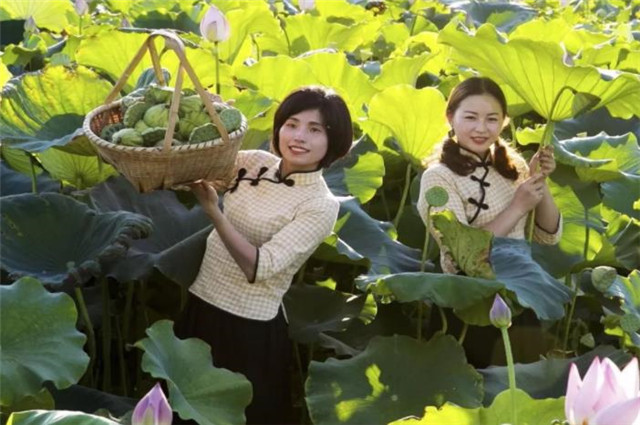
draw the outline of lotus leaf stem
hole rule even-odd
[[[443,334],[446,334],[448,327],[448,323],[444,310],[441,306],[438,306],[438,308],[440,315],[442,323],[442,330],[441,330]]]
[[[458,339],[458,343],[461,345],[462,345],[466,337],[467,332],[469,327],[469,324],[465,322],[461,331],[460,335]]]
[[[218,41],[217,41],[215,42],[214,43],[214,54],[216,65],[216,94],[220,95],[221,88],[220,85],[220,69],[219,50]]]
[[[565,329],[563,340],[563,351],[566,352],[567,348],[569,335],[572,319],[574,313],[577,296],[578,292],[577,287],[573,289],[573,283],[572,274],[569,272],[565,278],[565,285],[570,288],[574,291],[571,303],[568,314],[566,318]]]
[[[30,165],[31,175],[32,191],[33,195],[38,193],[37,186],[37,179],[34,161],[33,155],[29,152],[25,152],[29,159]]]
[[[128,397],[128,385],[127,380],[126,367],[124,355],[124,344],[119,317],[117,314],[114,318],[115,322],[115,328],[117,344],[117,351],[120,377],[121,393],[124,397]]]
[[[507,362],[509,387],[511,395],[511,422],[513,425],[517,425],[518,422],[517,417],[516,388],[515,370],[513,356],[509,337],[508,333],[508,329],[506,326],[500,328],[505,349],[505,353]]]
[[[125,298],[125,304],[123,316],[123,324],[122,322],[123,330],[122,334],[125,344],[129,342],[129,328],[131,321],[131,316],[133,299],[135,287],[135,280],[127,283]]]
[[[588,260],[587,256],[588,256],[589,245],[590,239],[589,216],[589,212],[587,207],[585,205],[584,209],[585,225],[585,240],[583,252],[583,256],[585,260]]]
[[[411,173],[412,168],[410,162],[407,167],[405,178],[405,183],[401,199],[396,216],[393,221],[394,227],[397,229],[401,217],[404,209],[404,207],[409,190]]]
[[[424,272],[428,250],[429,250],[430,235],[429,231],[430,227],[430,216],[431,206],[429,205],[427,209],[426,218],[425,234],[425,238],[422,255],[421,261],[420,272]],[[421,342],[422,332],[423,316],[424,304],[422,300],[418,300],[417,309],[418,313],[417,330],[417,334],[416,339]]]
[[[93,385],[93,367],[95,362],[96,352],[96,345],[94,329],[87,309],[85,301],[80,287],[76,287],[74,290],[79,311],[86,329],[89,355],[90,359],[86,374],[89,378],[90,383]]]
[[[103,379],[102,386],[104,392],[111,392],[111,341],[112,337],[111,330],[110,297],[108,278],[104,277],[101,280],[102,314],[102,340],[103,362]]]

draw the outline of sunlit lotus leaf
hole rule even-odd
[[[366,300],[366,295],[362,294],[356,296],[339,292],[328,288],[310,285],[292,285],[284,299],[289,327],[289,336],[298,343],[308,344],[317,342],[320,333],[330,331],[337,332],[344,331],[352,320],[359,317]]]
[[[33,152],[40,152],[52,146],[60,146],[65,145],[82,134],[82,125],[85,115],[103,102],[110,89],[110,84],[101,78],[94,72],[82,66],[72,69],[61,66],[49,66],[42,71],[25,74],[4,87],[0,104],[0,138],[10,146]]]
[[[479,407],[482,394],[480,376],[466,361],[463,349],[452,336],[438,334],[425,344],[407,336],[379,337],[373,338],[364,352],[348,360],[329,359],[323,363],[312,361],[309,370],[309,377],[306,383],[306,399],[312,421],[316,424],[355,424],[386,423],[400,417],[421,414],[427,405],[440,406],[448,401],[467,407]]]
[[[12,79],[12,75],[9,71],[7,67],[4,63],[0,63],[0,88],[4,86],[11,77]]]
[[[317,53],[301,59],[308,64],[309,64],[319,84],[332,88],[338,92],[343,98],[349,107],[353,120],[357,117],[364,116],[363,105],[368,104],[372,97],[377,91],[370,82],[366,74],[359,67],[351,66],[343,54],[327,53]]]
[[[435,273],[400,273],[389,275],[374,275],[362,276],[355,281],[360,290],[368,290],[377,295],[386,296],[392,294],[394,299],[403,303],[421,300],[429,301],[439,306],[451,308],[455,310],[466,309],[483,300],[489,298],[493,299],[494,294],[504,288],[504,284],[497,281],[458,275]]]
[[[441,241],[448,249],[456,263],[468,276],[477,277],[488,279],[495,279],[495,274],[491,267],[489,260],[489,255],[492,247],[493,235],[492,233],[483,229],[472,227],[459,222],[455,216],[451,211],[445,211],[432,214],[433,226],[442,236]]]
[[[419,270],[419,263],[420,251],[406,246],[389,236],[392,228],[392,223],[378,221],[369,216],[354,199],[342,199],[339,216],[339,220],[347,215],[346,221],[337,233],[341,240],[351,249],[371,261],[370,273],[377,274],[383,274],[415,271]]]
[[[312,84],[317,84],[317,80],[313,74],[313,70],[306,62],[285,56],[276,56],[274,57],[264,57],[256,64],[236,69],[236,76],[240,84],[260,92],[263,95],[271,99],[281,100],[292,91],[300,86]]]
[[[193,282],[203,256],[207,237],[211,230],[211,222],[199,206],[189,209],[180,202],[173,191],[158,190],[143,195],[137,192],[133,186],[121,176],[93,188],[90,195],[97,209],[107,212],[127,211],[145,216],[154,222],[154,232],[147,238],[132,242],[125,258],[120,258],[108,267],[106,273],[122,282],[149,278],[154,267],[172,280],[186,287]]]
[[[100,416],[74,411],[54,410],[50,411],[44,410],[32,410],[23,412],[13,413],[9,419],[7,425],[117,425],[120,423]]]
[[[50,381],[58,388],[65,388],[77,382],[83,376],[90,359],[82,349],[87,337],[76,329],[77,313],[74,301],[71,297],[63,293],[54,294],[47,291],[38,280],[26,276],[10,285],[0,286],[0,343],[0,376],[3,388],[0,398],[0,406],[9,406],[26,396],[39,394],[44,382]]]
[[[461,10],[465,11],[467,20],[473,22],[474,26],[478,27],[482,24],[487,23],[492,23],[499,31],[508,33],[520,25],[529,21],[538,15],[537,11],[531,7],[520,4],[493,2],[462,1],[453,4],[452,9],[456,11]]]
[[[103,162],[98,156],[88,156],[71,154],[55,148],[51,148],[39,154],[39,159],[43,167],[50,173],[51,177],[62,182],[63,184],[72,186],[80,190],[89,188],[104,181],[110,177],[119,174],[111,165]]]
[[[36,22],[38,27],[45,28],[55,32],[61,32],[69,23],[69,18],[76,15],[71,2],[52,2],[37,0],[3,0],[0,10],[0,21],[15,19],[27,19],[32,16]]]
[[[407,84],[415,87],[417,79],[426,63],[433,57],[432,54],[424,53],[413,57],[408,57],[400,56],[390,59],[383,64],[381,70],[381,74],[375,79],[373,83],[378,90],[383,90],[388,87],[398,84]]]
[[[553,19],[547,19],[544,17],[539,17],[522,24],[509,34],[509,39],[524,39],[547,42],[558,44],[563,43],[568,51],[575,54],[589,48],[609,41],[612,37],[604,33],[591,31],[587,28],[580,28],[572,27],[569,22],[561,17]]]
[[[415,50],[421,51],[424,50],[429,52],[429,59],[424,66],[423,71],[428,71],[435,75],[439,75],[442,70],[446,68],[449,55],[451,48],[438,42],[438,32],[423,31],[418,33],[408,38],[391,54],[391,58],[399,57],[403,57]]]
[[[430,154],[435,144],[441,142],[447,133],[448,127],[445,115],[446,102],[443,95],[436,89],[428,87],[419,90],[407,85],[397,85],[388,88],[377,94],[372,98],[369,107],[369,119],[385,126],[391,131],[397,140],[400,148],[410,161],[419,166],[421,161]]]
[[[556,398],[565,396],[570,364],[575,363],[580,372],[581,376],[584,376],[594,357],[608,357],[619,366],[625,366],[630,359],[630,355],[618,349],[608,346],[598,346],[593,350],[578,357],[564,359],[552,357],[528,364],[515,364],[515,371],[517,378],[517,386],[535,399]],[[478,371],[484,376],[485,397],[483,403],[486,406],[492,403],[497,394],[501,393],[508,388],[507,366],[493,366]]]
[[[375,145],[365,140],[362,140],[357,142],[345,157],[336,161],[328,168],[324,171],[323,175],[333,194],[337,196],[355,196],[362,205],[372,199],[377,189],[382,186],[383,178],[385,173],[384,162],[380,154],[375,151]]]
[[[438,425],[445,424],[468,425],[490,425],[508,423],[512,418],[512,396],[510,390],[505,390],[495,398],[491,406],[471,409],[461,407],[449,402],[440,408],[430,407],[425,408],[423,419],[402,419],[391,423],[388,425]],[[515,398],[518,423],[524,425],[551,424],[555,419],[564,418],[564,397],[559,398],[538,400],[532,398],[524,391],[516,389]]]
[[[211,425],[223,423],[244,423],[244,410],[251,400],[252,394],[251,383],[242,375],[225,369],[213,367],[211,348],[203,341],[193,337],[185,340],[176,338],[173,331],[173,322],[161,319],[146,330],[148,337],[136,342],[135,346],[144,351],[141,368],[155,378],[164,379],[169,389],[169,403],[182,419],[193,419],[201,425]]]
[[[581,66],[568,66],[563,60],[564,53],[558,44],[524,39],[514,39],[507,41],[500,36],[492,25],[486,24],[479,28],[474,36],[458,28],[458,23],[452,22],[442,30],[439,37],[440,41],[454,48],[454,59],[458,64],[475,68],[484,75],[494,78],[497,82],[511,86],[537,113],[550,120],[559,121],[573,116],[572,105],[574,95],[569,91],[565,90],[557,104],[552,117],[551,110],[554,99],[564,86],[568,86],[577,92],[589,93],[600,98],[600,102],[596,107],[606,106],[612,115],[616,117],[629,118],[634,115],[640,115],[640,80],[632,74],[609,71],[598,71],[595,67]]]
[[[624,59],[620,60],[615,67],[623,71],[635,73],[640,73],[640,50],[637,46],[634,50],[630,50],[624,49],[620,51],[621,55]]]
[[[361,5],[353,4],[347,1],[315,1],[315,8],[321,17],[332,22],[336,20],[345,24],[346,25],[351,25],[357,22],[368,21],[374,20],[373,14],[365,10]]]
[[[135,33],[112,30],[81,41],[76,52],[76,60],[79,64],[98,69],[104,72],[116,82],[150,34],[143,33]],[[215,74],[216,63],[212,52],[207,49],[186,47],[185,52],[188,60],[203,86],[208,87],[215,84]],[[131,91],[139,75],[146,69],[152,66],[150,55],[146,54],[134,69],[124,88],[125,93]],[[177,75],[179,61],[173,51],[168,51],[162,56],[161,65],[168,70],[173,77]],[[230,73],[230,67],[225,64],[220,64],[220,85],[233,85]],[[165,44],[162,37],[155,37],[155,44],[157,51],[161,52]],[[193,87],[191,80],[185,73],[183,81],[183,87]],[[101,104],[105,100],[106,94],[100,98]],[[110,52],[109,56],[103,53]]]
[[[368,22],[361,22],[348,26],[322,19],[319,19],[309,14],[298,14],[288,16],[284,19],[286,31],[291,44],[291,55],[296,56],[308,51],[325,48],[333,48],[345,51],[352,51],[361,44],[367,41],[373,37],[380,26],[380,23],[374,21]]]
[[[267,36],[271,36],[275,38],[284,38],[282,30],[278,21],[271,11],[267,2],[257,1],[259,2],[243,2],[236,8],[225,13],[226,18],[228,19],[231,30],[231,34],[229,39],[219,44],[220,52],[220,59],[230,64],[239,63],[246,58],[239,55],[243,45],[248,44],[251,48],[251,34],[261,34],[257,39]]]
[[[152,228],[150,220],[139,215],[126,212],[97,213],[86,205],[66,196],[52,193],[46,193],[41,195],[27,194],[7,196],[0,199],[2,215],[2,268],[14,277],[29,276],[37,277],[46,285],[58,286],[64,284],[81,285],[94,276],[98,276],[102,272],[101,264],[124,255],[131,240],[147,236]]]
[[[31,154],[20,149],[11,148],[7,145],[1,145],[0,150],[3,161],[11,168],[16,171],[21,173],[30,175],[33,171],[37,175],[43,172],[41,167],[36,166],[32,168],[31,164],[32,164]]]

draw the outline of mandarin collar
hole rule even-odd
[[[469,157],[475,160],[477,166],[486,166],[492,164],[493,154],[493,144],[489,147],[487,151],[483,157],[477,153],[465,147],[458,143],[460,149],[460,153],[465,156]]]
[[[320,168],[316,170],[293,172],[283,177],[281,170],[282,164],[282,158],[275,165],[270,168],[267,174],[273,175],[276,180],[282,182],[293,182],[286,185],[291,185],[302,186],[316,183],[322,179],[323,170]]]

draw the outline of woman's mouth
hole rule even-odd
[[[289,146],[290,151],[291,151],[294,153],[299,154],[308,153],[309,151],[310,150],[297,146]]]

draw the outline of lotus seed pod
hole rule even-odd
[[[124,128],[113,135],[112,139],[113,143],[120,144],[126,146],[130,146],[135,147],[142,146],[143,139],[140,133],[131,128]]]
[[[434,207],[439,207],[443,206],[447,203],[449,198],[448,193],[445,189],[439,186],[435,186],[426,191],[425,195],[425,199],[428,205]]]
[[[124,125],[121,123],[113,123],[115,124],[111,124],[107,125],[101,130],[100,135],[101,138],[110,142],[112,141],[112,137],[115,133],[124,128]]]
[[[150,128],[142,119],[138,121],[133,128],[139,133],[142,134],[142,133]]]
[[[193,144],[198,143],[206,142],[220,137],[220,134],[217,128],[211,123],[208,123],[201,126],[195,128],[191,133],[189,137],[189,143]]]
[[[592,270],[591,277],[591,281],[595,288],[601,292],[604,292],[608,290],[617,278],[617,272],[615,268],[608,266],[598,266]]]
[[[146,112],[152,105],[145,102],[136,102],[128,107],[123,117],[123,122],[126,127],[133,128],[138,121],[143,118]]]
[[[158,142],[163,140],[166,132],[166,128],[162,128],[156,127],[158,128],[149,128],[141,133],[143,140],[143,145],[147,147],[153,146]]]
[[[166,103],[170,100],[173,94],[173,88],[167,87],[162,87],[152,84],[147,87],[144,97],[147,102],[154,104]]]
[[[147,109],[143,117],[144,121],[148,126],[152,128],[157,127],[167,127],[169,116],[169,110],[168,105],[164,104],[158,104]]]
[[[226,130],[230,133],[234,131],[240,127],[242,120],[242,116],[239,110],[235,108],[228,108],[230,109],[225,109],[220,112],[220,118]]]

